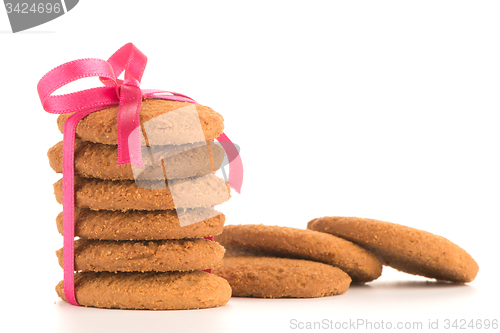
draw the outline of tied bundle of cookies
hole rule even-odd
[[[142,102],[140,113],[140,130],[142,165],[118,164],[117,125],[118,106],[92,112],[77,124],[74,154],[75,192],[75,209],[74,228],[76,239],[74,245],[75,295],[79,305],[109,308],[144,309],[194,309],[221,306],[229,300],[231,293],[230,285],[223,279],[209,272],[220,265],[225,249],[213,240],[213,236],[221,233],[225,219],[224,215],[212,208],[229,200],[229,188],[224,180],[216,176],[214,172],[221,167],[225,155],[223,149],[213,142],[223,131],[223,117],[210,108],[194,103],[157,99],[147,99]],[[48,155],[51,167],[58,173],[63,172],[63,141],[49,149]],[[61,180],[54,184],[56,199],[60,204],[63,200],[63,185]],[[57,119],[59,130],[63,132],[64,124],[71,114],[62,114]],[[64,284],[62,280],[55,288],[60,297],[65,299]],[[58,231],[63,234],[63,212],[57,218]],[[63,267],[63,248],[56,253]]]
[[[236,178],[230,171],[229,182],[238,192],[242,179],[242,166],[235,147],[223,132],[223,117],[209,108],[198,104],[188,96],[161,90],[143,89],[139,86],[147,63],[147,57],[130,42],[119,49],[107,60],[88,58],[71,61],[56,67],[43,76],[36,87],[45,112],[59,114],[58,125],[64,140],[50,149],[48,155],[52,168],[64,177],[53,185],[57,201],[63,205],[63,212],[57,218],[58,229],[63,235],[63,248],[57,252],[65,277],[55,288],[59,296],[74,305],[130,309],[187,309],[223,306],[230,298],[231,290],[227,281],[211,274],[211,269],[219,266],[225,249],[213,241],[213,236],[221,232],[225,218],[212,207],[229,200],[229,185],[215,174],[224,156],[224,151],[212,141],[216,138],[232,158],[230,165],[237,165]],[[95,76],[103,86],[57,95],[58,90],[73,81]]]

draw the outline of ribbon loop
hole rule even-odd
[[[60,88],[72,82],[82,78],[93,77],[105,78],[109,81],[116,82],[113,70],[109,63],[100,59],[82,59],[63,64],[55,68],[46,74],[38,83],[37,89],[42,105],[47,112],[59,114],[73,112],[83,109],[92,107],[98,104],[105,105],[118,102],[112,91],[106,87],[92,88],[74,93],[59,95],[51,95]]]
[[[111,66],[117,78],[125,71],[124,78],[135,78],[139,82],[141,81],[147,62],[147,57],[136,47],[132,43],[128,43],[123,46],[114,53],[107,61]],[[112,85],[112,83],[104,79],[105,80],[100,80],[106,85]],[[123,80],[117,79],[117,82],[120,86],[123,82]]]

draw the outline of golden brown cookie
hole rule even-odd
[[[74,166],[76,174],[83,177],[116,180],[133,180],[137,178],[148,180],[164,179],[164,171],[161,164],[165,167],[165,173],[168,179],[174,179],[200,176],[208,174],[219,169],[223,161],[225,154],[223,149],[220,145],[210,142],[210,149],[207,143],[202,143],[174,146],[165,146],[143,147],[142,157],[146,168],[134,167],[130,164],[118,164],[118,154],[116,145],[108,145],[76,140],[75,145],[75,153]],[[62,173],[62,149],[63,145],[61,141],[49,149],[48,156],[50,165],[55,172]],[[163,158],[164,163],[160,162]]]
[[[85,306],[105,308],[161,310],[175,310],[208,308],[222,306],[229,301],[231,294],[231,289],[227,281],[215,275],[202,271],[194,271],[190,272],[161,272],[129,273],[123,272],[119,273],[105,272],[80,272],[75,274],[75,293],[78,304]],[[66,300],[64,294],[64,284],[61,280],[56,287],[56,291],[61,299]]]
[[[265,253],[269,255],[310,260],[332,265],[338,267],[349,275],[353,282],[362,283],[371,281],[381,276],[382,265],[373,254],[359,246],[341,238],[315,231],[276,226],[256,225],[230,225],[224,227],[222,235],[216,236],[215,240],[220,242],[224,246],[234,246],[250,252],[256,251],[260,254]]]
[[[323,217],[311,220],[308,224],[309,229],[323,232],[347,239],[369,249],[378,256],[384,265],[390,266],[404,272],[451,282],[471,282],[477,274],[479,267],[472,257],[464,250],[445,238],[428,232],[393,223],[364,218],[348,217]]]
[[[341,294],[347,291],[351,281],[349,276],[337,267],[317,262],[306,260],[282,258],[253,256],[224,257],[222,266],[214,270],[213,273],[227,280],[232,288],[232,296],[268,298],[293,297],[298,298],[327,296]]]
[[[201,238],[196,239],[143,241],[119,241],[79,239],[75,241],[74,255],[75,265],[75,271],[122,271],[126,272],[139,271],[188,271],[197,269],[204,270],[219,267],[224,254],[224,248],[218,243]],[[56,252],[61,267],[63,267],[63,247]]]
[[[215,236],[221,233],[225,220],[225,215],[210,207],[206,208],[189,209],[183,212],[179,210],[140,211],[132,210],[126,212],[101,210],[97,211],[86,209],[75,209],[75,236],[91,239],[116,240],[139,240],[172,239],[194,238]],[[62,234],[63,230],[63,213],[61,212],[56,219],[58,231]],[[177,213],[181,214],[180,221]]]
[[[230,198],[229,187],[224,180],[210,173],[209,175],[193,178],[175,180],[169,181],[169,187],[165,188],[165,181],[148,181],[147,188],[139,187],[134,181],[128,180],[116,181],[75,177],[75,207],[99,210],[161,210],[179,208],[186,208],[207,207],[224,203]],[[54,184],[54,190],[57,202],[62,203],[62,178]]]
[[[159,145],[174,145],[215,140],[223,131],[223,117],[208,107],[193,103],[163,100],[159,99],[148,99],[143,101],[140,113],[140,123],[147,133],[144,144]],[[80,121],[76,129],[76,134],[81,140],[112,145],[117,145],[117,118],[118,106],[91,113]],[[59,131],[63,132],[65,122],[73,113],[59,115],[57,120]]]

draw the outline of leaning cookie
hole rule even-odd
[[[225,215],[210,207],[184,210],[168,210],[146,211],[129,210],[125,212],[119,211],[80,209],[75,208],[75,236],[90,239],[115,240],[151,240],[211,237],[221,233],[225,222]],[[63,213],[61,212],[56,219],[57,226],[59,233],[63,234]]]
[[[384,264],[405,272],[445,281],[465,283],[473,281],[477,274],[479,267],[472,257],[464,250],[444,237],[438,236],[428,232],[393,223],[364,218],[348,217],[324,217],[311,220],[308,224],[308,229],[329,233],[349,240],[369,249],[379,257]]]
[[[168,188],[164,181],[153,181],[140,183],[145,187],[140,187],[133,181],[129,180],[115,181],[87,178],[75,177],[75,206],[81,208],[89,208],[95,210],[161,210],[179,208],[188,208],[207,207],[224,203],[230,198],[229,187],[224,180],[212,174],[194,178],[168,181]],[[62,204],[62,178],[54,186],[54,192],[58,203]]]
[[[223,131],[223,117],[208,107],[193,103],[163,100],[159,99],[148,99],[143,101],[140,113],[140,120],[141,126],[146,132],[143,144],[152,145],[174,145],[215,140]],[[80,121],[76,129],[76,136],[81,140],[113,145],[117,145],[117,120],[118,106],[91,113]],[[73,113],[59,115],[57,120],[59,131],[63,132],[65,122]]]
[[[219,169],[225,156],[223,148],[213,142],[192,144],[176,146],[156,146],[148,148],[144,145],[142,155],[145,168],[139,167],[133,167],[129,164],[118,164],[118,150],[116,145],[108,145],[76,140],[74,152],[74,168],[76,174],[83,177],[116,180],[132,180],[136,179],[151,180],[164,179],[164,174],[170,179],[186,178],[205,175]],[[62,151],[63,145],[61,141],[49,149],[48,156],[50,165],[55,172],[62,173]]]
[[[75,274],[75,294],[78,305],[105,308],[156,310],[177,310],[211,308],[225,305],[229,301],[231,294],[231,289],[227,281],[215,275],[202,271],[194,271],[190,272],[148,272],[142,273],[80,272]],[[56,291],[61,299],[66,300],[64,293],[64,284],[61,280],[56,287]]]
[[[353,282],[362,283],[377,279],[382,273],[382,265],[372,253],[349,241],[327,234],[310,230],[297,229],[288,227],[257,225],[230,225],[224,227],[223,233],[214,239],[224,246],[231,246],[240,248],[244,251],[255,252],[259,254],[265,253],[274,256],[304,259],[320,262],[338,267],[349,275]]]
[[[349,287],[351,279],[348,275],[338,268],[322,263],[306,260],[270,257],[245,256],[224,257],[222,266],[214,270],[213,273],[227,280],[232,288],[232,296],[267,298],[279,298],[283,297],[306,298],[321,297],[345,293]]]
[[[203,238],[198,239],[143,241],[112,241],[79,239],[75,241],[74,255],[75,271],[109,271],[113,272],[120,271],[124,272],[141,271],[177,271],[204,270],[219,267],[224,254],[224,248],[217,243]],[[61,267],[63,267],[63,247],[56,252]]]

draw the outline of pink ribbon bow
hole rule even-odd
[[[74,148],[76,129],[79,121],[89,114],[113,106],[119,105],[117,120],[118,164],[125,164],[142,165],[140,131],[134,131],[140,124],[139,116],[143,98],[147,97],[185,102],[196,103],[193,99],[181,94],[160,90],[140,90],[140,83],[148,58],[130,42],[115,52],[107,61],[100,59],[80,59],[60,65],[47,73],[39,82],[37,88],[40,99],[45,111],[55,114],[69,113],[74,112],[65,122],[63,134],[63,247],[64,291],[66,300],[73,305],[78,305],[75,295],[74,282]],[[241,159],[235,147],[223,132],[217,139],[226,151],[230,164],[230,169],[228,182],[239,194],[241,189],[243,169]],[[98,87],[61,95],[51,95],[58,89],[73,81],[87,77],[99,77],[104,86]],[[130,145],[128,139],[130,135],[135,135]],[[124,80],[117,79],[124,71]]]

